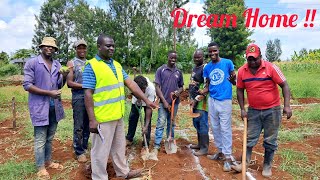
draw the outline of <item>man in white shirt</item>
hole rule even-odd
[[[138,99],[134,96],[133,96],[132,100],[132,104],[131,111],[129,117],[129,121],[128,132],[126,136],[127,144],[127,146],[131,146],[133,141],[133,140],[136,130],[139,118],[140,115],[139,110],[143,108],[145,113],[144,124],[142,131],[143,134],[146,134],[146,137],[148,146],[149,146],[151,130],[152,109],[146,106],[145,102]],[[134,80],[145,94],[145,96],[152,102],[156,101],[155,100],[156,96],[155,88],[152,82],[147,78],[143,76],[139,75],[138,76],[134,78]]]

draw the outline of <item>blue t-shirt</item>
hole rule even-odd
[[[228,78],[230,75],[233,70],[234,72],[234,67],[233,63],[230,59],[220,58],[220,61],[217,63],[213,63],[211,62],[206,65],[204,69],[203,74],[204,78],[209,78],[210,82],[209,87],[209,91],[210,97],[221,101],[223,100],[232,99],[232,85]]]
[[[82,75],[83,76],[83,80],[82,87],[86,89],[86,88],[91,89],[95,89],[96,81],[96,77],[92,68],[90,64],[87,64],[84,69],[84,71]],[[117,76],[116,69],[113,63],[113,59],[109,59],[111,60],[107,62],[105,61],[104,61],[112,70],[115,76],[118,78]],[[129,77],[126,72],[122,68],[123,80],[125,80],[129,78]],[[99,61],[104,60],[97,55],[94,57]]]

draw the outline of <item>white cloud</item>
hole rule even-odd
[[[319,0],[279,0],[277,4],[286,5],[287,8],[292,8],[297,10],[314,9],[319,9],[320,7],[320,5]]]
[[[196,29],[193,37],[195,38],[197,42],[199,47],[205,46],[209,43],[210,43],[211,38],[207,35],[206,36],[207,29],[206,27],[202,27],[202,28],[197,27],[197,24],[195,19],[193,19],[192,27],[196,27]],[[199,15],[204,13],[203,10],[203,4],[200,3],[200,0],[196,0],[196,1],[189,3],[188,3],[181,8],[183,8],[187,10],[189,14],[195,14]]]
[[[35,4],[30,5],[23,1],[19,2],[15,2],[10,4],[11,1],[5,0],[0,3],[1,7],[0,10],[1,14],[0,19],[0,36],[2,39],[0,45],[0,51],[4,51],[10,54],[15,52],[16,50],[24,48],[31,48],[32,43],[32,39],[34,32],[34,26],[36,22],[33,14],[38,14],[43,0],[34,0]],[[7,8],[7,11],[1,11]],[[5,7],[1,6],[5,4]]]

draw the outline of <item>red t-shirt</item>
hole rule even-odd
[[[249,69],[247,63],[239,68],[238,72],[237,81],[237,87],[239,88],[246,89],[249,106],[255,109],[268,109],[280,105],[280,98],[279,91],[277,85],[282,83],[286,80],[280,69],[275,65],[267,61],[261,60],[261,65],[254,76]]]

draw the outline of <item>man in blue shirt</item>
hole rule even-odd
[[[236,74],[235,76],[234,65],[230,59],[222,58],[219,57],[219,47],[217,43],[213,42],[208,45],[208,54],[211,60],[205,67],[204,70],[203,75],[206,80],[206,88],[199,93],[205,94],[209,92],[208,104],[209,106],[209,115],[211,123],[211,128],[213,132],[215,145],[219,151],[213,155],[208,155],[208,158],[214,160],[220,160],[225,159],[223,169],[225,171],[231,171],[231,163],[234,162],[234,158],[231,156],[232,152],[232,129],[231,125],[232,101],[232,84],[235,85],[236,84],[235,80]]]
[[[130,79],[121,66],[122,73],[117,74],[117,72],[115,64],[119,64],[112,59],[115,48],[114,40],[109,36],[102,34],[97,38],[98,53],[94,59],[91,60],[106,63],[105,70],[111,69],[113,73],[114,77],[102,76],[99,72],[96,76],[93,66],[91,66],[90,61],[85,67],[83,74],[83,83],[82,85],[85,90],[85,104],[89,118],[89,129],[92,134],[91,165],[92,171],[92,180],[101,179],[108,179],[108,175],[106,171],[108,158],[110,154],[117,177],[132,178],[141,175],[141,169],[130,171],[125,156],[125,147],[126,145],[124,127],[123,116],[120,119],[98,123],[94,109],[100,105],[95,104],[93,100],[93,94],[97,92],[96,85],[102,82],[102,79],[107,78],[116,78],[118,81],[123,78],[124,85],[128,87],[134,95],[144,101],[149,108],[156,108],[156,105],[147,98],[136,83]],[[119,101],[119,99],[110,99],[113,101]],[[112,91],[112,89],[105,89],[105,91]],[[114,86],[111,88],[119,88]],[[123,77],[118,76],[122,74]]]

